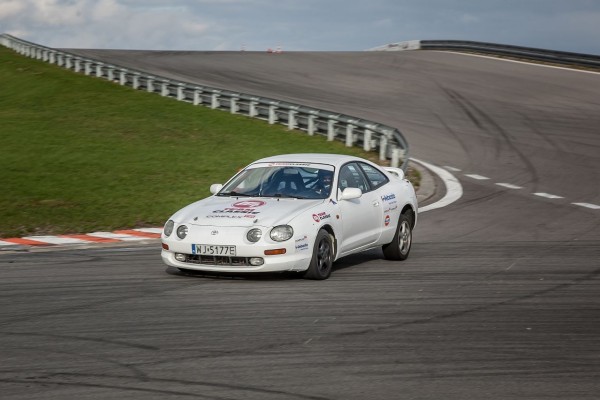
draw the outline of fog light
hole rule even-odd
[[[264,264],[264,259],[259,257],[253,257],[249,259],[249,263],[253,266],[259,266],[263,264]]]
[[[175,255],[175,259],[180,262],[185,262],[186,260],[186,255],[181,253],[176,253]]]

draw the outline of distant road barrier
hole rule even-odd
[[[426,50],[437,50],[469,52],[499,56],[505,56],[541,62],[547,62],[555,64],[570,66],[589,67],[596,69],[600,69],[600,56],[576,53],[556,51],[525,47],[470,41],[446,40],[415,40],[388,44],[370,49],[374,51]]]
[[[139,71],[108,64],[102,62],[46,47],[22,40],[4,33],[0,38],[0,43],[20,54],[91,76],[102,78],[137,89],[159,94],[197,105],[228,111],[234,114],[241,114],[267,121],[271,124],[279,123],[285,125],[290,129],[299,129],[305,131],[310,135],[323,135],[330,141],[337,140],[344,141],[347,147],[360,146],[366,151],[379,151],[379,160],[390,160],[390,166],[399,167],[406,171],[409,158],[409,146],[403,135],[398,129],[374,122],[346,115],[283,101],[173,80]]]

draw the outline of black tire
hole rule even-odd
[[[400,215],[397,228],[392,242],[382,246],[383,252],[386,259],[391,260],[398,260],[402,261],[407,259],[412,245],[412,228],[413,224],[412,219],[412,215],[408,213],[405,213]]]
[[[333,262],[333,241],[331,235],[323,229],[319,231],[314,244],[312,258],[309,267],[304,274],[304,279],[323,280],[328,278],[331,273]]]

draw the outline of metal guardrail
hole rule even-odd
[[[406,173],[409,157],[409,147],[407,141],[398,129],[374,122],[346,115],[301,105],[263,97],[169,79],[140,71],[109,64],[28,42],[4,33],[0,38],[0,43],[20,54],[57,65],[76,72],[109,80],[123,85],[198,105],[228,111],[233,114],[241,114],[267,121],[271,124],[279,123],[287,126],[290,130],[297,129],[305,131],[310,135],[325,135],[329,141],[338,140],[343,141],[348,147],[360,146],[366,151],[378,150],[380,161],[389,160],[392,167],[401,167]]]
[[[600,69],[600,56],[595,55],[575,53],[509,45],[470,41],[446,40],[420,40],[416,41],[412,41],[393,43],[371,49],[369,50],[378,51],[421,50],[437,50],[454,51],[473,52],[498,56],[507,56],[522,59],[568,66],[574,66]]]

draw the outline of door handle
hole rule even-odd
[[[378,207],[380,204],[378,200],[374,200],[372,203],[374,207]]]

